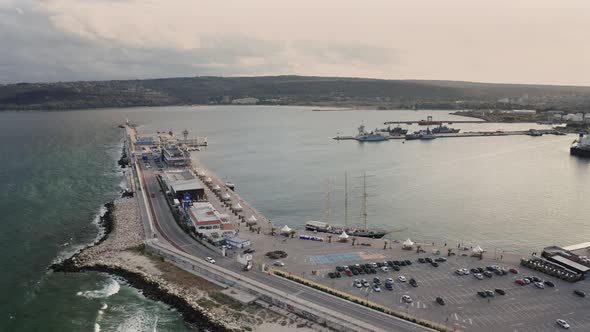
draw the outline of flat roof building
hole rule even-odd
[[[162,150],[162,159],[168,166],[177,167],[182,167],[190,165],[190,154],[186,151],[181,150],[176,144],[168,144]]]
[[[201,201],[206,199],[204,187],[199,179],[195,175],[193,172],[187,169],[183,169],[179,170],[172,170],[166,171],[160,176],[168,189],[173,196],[180,201],[184,200],[184,196],[187,192],[190,196],[192,201]]]
[[[197,202],[192,205],[188,211],[192,223],[195,228],[196,233],[209,237],[231,237],[235,235],[235,230],[232,224],[228,221],[223,220],[221,215],[209,202]]]

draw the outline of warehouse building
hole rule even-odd
[[[175,170],[165,171],[161,176],[162,181],[164,182],[169,192],[172,196],[180,201],[182,201],[187,193],[189,194],[192,201],[201,201],[206,200],[204,187],[200,181],[193,172],[187,169],[183,169],[181,170]]]

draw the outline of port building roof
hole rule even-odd
[[[201,183],[191,171],[187,169],[168,171],[164,172],[165,181],[168,185],[174,192],[196,190],[200,190],[205,189]]]
[[[572,269],[577,270],[582,273],[586,273],[586,272],[590,271],[590,267],[588,267],[573,261],[565,257],[559,255],[555,255],[551,257],[551,259],[563,265]]]
[[[569,251],[573,251],[582,249],[586,249],[590,248],[590,242],[583,242],[585,243],[581,243],[564,247],[562,248],[565,250]]]
[[[218,211],[209,203],[202,202],[204,203],[193,203],[193,205],[189,211],[190,215],[195,223],[201,225],[220,224],[221,220]]]

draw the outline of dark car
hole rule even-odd
[[[491,272],[495,270],[495,268],[491,266],[487,266],[486,269],[487,270]]]
[[[489,278],[492,278],[493,274],[489,271],[485,271],[484,270],[483,275]]]
[[[485,292],[488,297],[494,297],[495,295],[494,291],[488,290],[485,291]]]
[[[362,268],[358,270],[358,273],[361,274],[361,275],[366,273],[365,269]]]
[[[507,293],[502,289],[497,288],[496,290],[495,288],[495,291],[497,294],[504,295]]]
[[[343,270],[345,269],[341,266],[336,266],[336,271],[341,272],[345,271]]]
[[[472,268],[470,269],[471,273],[479,273],[479,270],[476,268]]]
[[[440,265],[436,262],[432,262],[431,264],[433,267],[437,267]]]
[[[396,260],[393,261],[394,265],[399,266],[400,265],[400,261]]]
[[[352,269],[353,276],[354,275],[359,275],[359,270],[355,268],[356,269]]]
[[[254,249],[250,248],[243,251],[244,254],[254,253],[255,251]]]
[[[448,260],[444,257],[438,257],[440,258],[436,258],[435,261],[438,262],[445,262]]]
[[[384,263],[382,262],[377,262],[376,265],[377,263],[377,267],[383,267],[384,265]]]
[[[377,277],[374,277],[373,279],[373,283],[377,284],[381,284],[381,280]]]
[[[497,269],[498,270],[494,270],[494,273],[497,275],[502,276],[503,274],[501,270]]]
[[[545,285],[550,286],[548,287],[553,287],[555,286],[553,282],[549,281],[544,281]]]
[[[370,272],[372,273],[370,274],[376,274],[377,273],[376,269],[372,268],[371,268]]]
[[[333,272],[329,272],[328,274],[329,278],[333,279],[334,277],[335,279],[335,273]]]
[[[341,273],[340,272],[336,272],[334,273],[336,278],[341,278]]]
[[[414,287],[418,287],[418,284],[415,279],[411,278],[413,279],[410,279],[409,284]]]
[[[421,263],[425,263],[426,262],[424,258],[418,258],[418,262]]]
[[[426,257],[428,258],[425,258],[425,261],[429,263],[432,263],[433,261],[430,257]]]
[[[412,265],[412,262],[409,260],[408,260],[403,261],[407,264],[405,265],[409,265],[407,266]]]
[[[532,278],[534,282],[542,282],[542,279],[536,276],[533,276]]]
[[[400,271],[401,270],[399,266],[395,265],[391,268],[396,271]]]
[[[480,267],[476,269],[478,270],[479,273],[484,273],[485,270],[481,267]]]
[[[507,275],[508,273],[508,271],[504,269],[499,270],[501,271],[502,275]]]
[[[483,291],[478,291],[477,293],[480,297],[485,298],[487,297],[487,293]]]
[[[405,266],[408,264],[404,261],[400,261],[399,265],[401,266]]]
[[[585,297],[586,295],[586,293],[580,290],[574,290],[574,294],[575,294],[581,297]]]
[[[387,262],[389,266],[389,267],[393,267],[394,265],[393,261],[387,261]]]
[[[437,297],[436,300],[437,303],[441,305],[445,305],[446,303],[442,297]]]

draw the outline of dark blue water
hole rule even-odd
[[[590,237],[588,224],[590,188],[589,161],[569,156],[568,149],[573,136],[522,136],[440,139],[429,141],[363,143],[331,140],[337,133],[353,135],[361,122],[372,128],[387,120],[424,119],[428,114],[440,119],[451,119],[447,112],[409,111],[315,112],[303,107],[229,107],[225,106],[116,109],[89,111],[0,113],[0,152],[3,156],[0,171],[0,292],[0,331],[89,331],[99,327],[104,331],[175,331],[187,329],[178,314],[155,302],[146,300],[134,290],[101,274],[48,274],[46,268],[53,260],[94,239],[98,231],[95,222],[101,205],[118,196],[123,179],[114,162],[120,154],[121,134],[117,126],[127,118],[140,125],[139,130],[148,133],[160,130],[180,132],[186,128],[193,134],[207,137],[210,145],[195,156],[221,176],[235,183],[241,195],[278,225],[300,226],[308,219],[324,219],[326,192],[331,191],[331,219],[343,223],[344,171],[349,173],[350,221],[360,223],[361,175],[368,173],[368,219],[373,226],[399,231],[391,234],[393,238],[480,244],[484,248],[514,251],[532,251],[551,244],[563,245],[585,241]],[[529,124],[456,124],[463,130],[527,129],[538,126]]]

